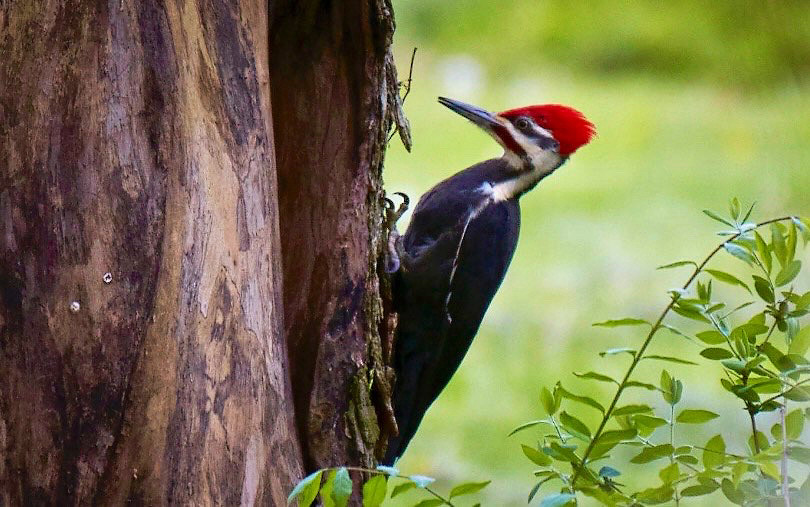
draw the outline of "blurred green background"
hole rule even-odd
[[[666,290],[681,284],[689,273],[682,270],[655,271],[656,266],[676,260],[702,258],[720,240],[714,233],[719,228],[700,212],[706,207],[726,213],[728,199],[757,202],[754,218],[762,219],[789,214],[810,215],[810,6],[805,1],[716,1],[647,2],[502,0],[393,0],[398,24],[394,45],[401,79],[406,79],[412,47],[417,47],[412,89],[404,106],[412,127],[414,147],[408,154],[395,138],[390,145],[385,168],[386,188],[418,197],[439,180],[478,161],[500,155],[499,146],[467,122],[435,102],[438,94],[460,99],[496,111],[534,103],[561,102],[579,108],[597,127],[599,137],[576,153],[566,165],[522,199],[523,221],[520,242],[512,266],[461,369],[429,412],[398,468],[404,472],[437,476],[440,491],[461,480],[494,480],[479,500],[486,505],[525,505],[535,467],[521,455],[520,443],[536,444],[537,432],[506,436],[515,425],[544,416],[537,399],[541,385],[551,387],[558,380],[604,401],[613,392],[575,378],[571,372],[591,370],[619,374],[627,364],[626,359],[600,359],[597,353],[609,347],[639,344],[640,331],[593,329],[591,322],[628,316],[653,318],[667,302]],[[720,388],[715,364],[705,361],[699,368],[650,363],[639,371],[641,380],[656,381],[663,366],[685,381],[685,403],[724,414],[719,423],[681,429],[701,444],[719,431],[741,446],[747,436],[746,415]],[[663,331],[652,345],[655,352],[697,356],[699,347]],[[631,465],[620,479],[627,483],[652,472],[643,465]],[[716,265],[742,276],[747,272],[736,261],[720,257]],[[644,399],[663,409],[661,399],[631,389],[624,401]],[[716,286],[722,297],[743,302],[745,294],[729,286]],[[727,501],[719,493],[684,505]],[[590,425],[598,421],[596,411],[578,408]],[[803,273],[799,286],[810,289],[810,275]],[[694,329],[679,316],[671,323]],[[405,494],[402,504],[416,497]]]

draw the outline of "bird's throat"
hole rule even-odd
[[[551,151],[543,150],[532,155],[520,156],[510,151],[505,152],[503,158],[507,165],[513,169],[507,178],[494,182],[490,182],[486,190],[496,202],[504,201],[519,197],[536,186],[538,182],[558,168],[564,160],[557,154]]]

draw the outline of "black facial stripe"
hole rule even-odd
[[[531,122],[531,128],[527,131],[523,132],[526,137],[532,140],[541,148],[545,150],[555,150],[559,148],[559,143],[552,137],[542,132],[540,127],[536,126],[535,122]]]

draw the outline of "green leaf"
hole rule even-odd
[[[459,496],[471,494],[475,493],[483,489],[491,483],[491,480],[480,482],[470,482],[458,485],[453,488],[450,493],[450,498],[453,498]]]
[[[656,269],[662,270],[665,269],[669,269],[683,266],[687,265],[691,265],[697,267],[697,263],[693,261],[678,261],[672,263],[660,266],[659,265]]]
[[[631,463],[640,464],[648,463],[671,455],[675,448],[669,444],[663,444],[650,447],[646,447],[637,455],[631,459]]]
[[[574,452],[576,445],[562,445],[555,442],[551,442],[548,448],[544,448],[545,453],[550,450],[552,456],[556,459],[573,463],[577,463],[580,461]]]
[[[674,494],[674,489],[669,485],[665,485],[655,488],[649,488],[638,493],[636,498],[644,504],[659,504],[669,502],[672,498]]]
[[[753,256],[746,250],[738,245],[731,242],[726,242],[723,246],[726,251],[733,256],[746,262],[749,266],[753,266],[755,263]]]
[[[769,462],[762,462],[758,464],[761,472],[766,475],[776,480],[780,479],[780,474],[779,469],[775,463]]]
[[[756,435],[757,442],[759,449],[766,449],[770,447],[770,444],[766,436],[761,431],[757,431],[755,435]],[[756,453],[756,447],[754,444],[754,435],[750,435],[748,441],[749,449],[753,452],[751,453]]]
[[[762,237],[758,232],[755,232],[755,238],[757,250],[760,259],[765,267],[768,274],[770,274],[772,269],[772,257],[771,252],[768,246]]]
[[[558,493],[545,497],[542,501],[540,505],[542,507],[561,507],[573,503],[575,499],[575,495],[570,493]]]
[[[386,476],[382,475],[374,475],[364,484],[362,489],[363,501],[363,507],[376,507],[382,504],[386,497],[387,489],[387,485]]]
[[[651,429],[655,429],[668,424],[668,421],[662,418],[657,417],[643,414],[638,414],[633,417],[637,425],[646,427]]]
[[[580,378],[587,379],[597,380],[597,381],[613,383],[618,384],[616,380],[606,375],[601,374],[591,371],[584,373],[580,373],[574,372],[574,375]]]
[[[737,197],[734,197],[730,202],[729,207],[730,211],[730,215],[735,222],[739,218],[740,212],[740,203]]]
[[[672,310],[676,313],[686,318],[700,322],[706,323],[710,323],[710,320],[697,310],[683,306],[679,304],[674,306],[673,306]]]
[[[405,492],[416,487],[416,483],[409,481],[400,484],[393,488],[391,495],[392,499],[400,494]]]
[[[680,423],[699,424],[707,422],[720,416],[719,415],[711,411],[699,409],[684,409],[677,415],[676,421]]]
[[[717,489],[719,485],[714,486],[711,484],[698,484],[700,485],[695,485],[685,488],[681,491],[681,496],[690,497],[700,496],[712,493]]]
[[[545,424],[553,426],[553,424],[548,420],[545,419],[541,420],[536,420],[525,423],[517,427],[510,432],[507,436],[511,436],[519,432],[524,430],[541,424]]]
[[[337,470],[333,483],[330,497],[338,507],[345,507],[348,503],[349,498],[351,495],[353,484],[346,467],[342,467]]]
[[[691,455],[685,454],[683,455],[679,455],[674,458],[679,462],[687,464],[694,465],[698,464],[698,459]]]
[[[771,363],[781,371],[787,371],[795,368],[797,366],[790,359],[770,343],[764,343],[760,346],[760,350],[767,356]]]
[[[719,344],[724,344],[728,342],[725,336],[719,332],[714,330],[709,331],[704,331],[696,334],[697,338],[705,343],[710,345]]]
[[[427,476],[419,475],[412,475],[408,477],[416,486],[420,488],[424,488],[433,483],[436,479]]]
[[[619,442],[634,439],[638,434],[637,429],[632,429],[620,430],[614,430],[606,431],[599,436],[598,443],[601,444],[606,444],[615,442]]]
[[[790,459],[797,461],[806,465],[810,464],[810,448],[805,447],[801,446],[788,446],[788,455]]]
[[[298,498],[298,507],[308,507],[316,497],[319,489],[320,489],[320,481],[323,470],[319,470],[307,476],[300,481],[290,493],[287,499],[287,503],[290,504],[294,499]]]
[[[652,408],[650,406],[642,404],[629,404],[616,409],[613,411],[612,416],[615,417],[627,415],[643,413],[652,412]]]
[[[609,466],[602,466],[597,474],[601,477],[613,478],[621,475],[621,472]]]
[[[746,500],[745,495],[728,479],[726,478],[721,481],[721,489],[723,493],[729,501],[737,505],[743,505]]]
[[[559,416],[561,425],[570,433],[576,437],[586,441],[589,441],[591,437],[591,433],[587,426],[581,421],[575,417],[564,411]]]
[[[592,324],[592,326],[597,327],[606,327],[611,328],[625,326],[652,325],[647,321],[642,319],[632,318],[623,318],[621,319],[609,320]]]
[[[784,266],[787,262],[787,248],[783,233],[780,224],[774,223],[770,226],[771,231],[772,247],[775,255],[781,266]]]
[[[626,382],[625,387],[627,388],[634,387],[638,387],[643,388],[649,390],[657,390],[658,388],[654,385],[648,383],[644,383],[639,381],[631,381],[633,380]]]
[[[320,494],[321,502],[324,507],[334,507],[335,503],[332,499],[331,495],[333,488],[334,482],[337,472],[336,470],[332,469],[328,473],[325,481],[320,489]]]
[[[691,337],[677,328],[667,324],[661,324],[661,327],[666,329],[675,334],[683,337],[690,341],[693,341]]]
[[[399,470],[393,467],[382,465],[377,465],[376,470],[377,470],[389,476],[394,477],[400,476],[399,475]]]
[[[789,354],[796,354],[802,356],[804,356],[807,351],[810,347],[810,324],[801,329],[794,337],[789,346]]]
[[[797,229],[795,223],[792,221],[788,227],[788,237],[786,243],[786,253],[787,255],[786,260],[789,262],[793,260],[795,256],[796,247],[797,241]]]
[[[659,477],[664,484],[669,484],[677,480],[680,474],[679,467],[677,463],[674,462],[669,465],[663,468],[659,472]]]
[[[712,269],[705,269],[705,271],[711,275],[719,281],[732,285],[739,286],[743,288],[750,293],[751,291],[747,284],[738,278],[726,272]]]
[[[733,228],[735,227],[733,223],[723,218],[716,213],[710,210],[704,208],[703,213],[705,214],[711,218],[723,224]]]
[[[704,466],[707,470],[715,468],[721,465],[725,462],[725,451],[726,447],[722,435],[718,434],[708,440],[704,447],[703,455],[702,457]]]
[[[555,403],[555,399],[549,388],[543,387],[540,395],[541,403],[544,409],[549,416],[553,416],[557,408]]]
[[[801,260],[793,260],[784,267],[777,275],[774,281],[775,285],[779,287],[786,285],[789,283],[797,276],[801,269]]]
[[[561,396],[567,399],[581,403],[589,406],[598,410],[604,414],[605,410],[603,406],[592,398],[585,396],[577,395],[565,389],[558,382],[557,387],[559,392]]]
[[[744,361],[733,359],[725,360],[720,363],[727,368],[737,373],[742,374],[746,367],[746,362]]]
[[[706,348],[701,351],[700,355],[708,359],[715,360],[730,359],[728,358],[734,357],[732,353],[726,349],[720,348]]]
[[[801,233],[805,246],[810,240],[810,227],[797,217],[791,217],[792,222]]]
[[[536,464],[540,466],[547,466],[551,464],[552,460],[549,456],[542,452],[532,447],[522,444],[521,446],[524,454],[527,458]]]
[[[445,504],[445,501],[435,498],[426,499],[421,501],[414,505],[414,507],[435,507],[440,506]]]
[[[610,355],[614,355],[622,353],[627,353],[631,355],[631,356],[635,356],[636,350],[631,348],[625,347],[621,347],[619,348],[612,348],[601,352],[598,354],[602,357]]]
[[[696,365],[697,363],[691,361],[669,356],[657,355],[648,355],[643,357],[643,359],[647,359],[660,360],[674,363],[690,365]]]
[[[770,282],[762,277],[753,274],[754,286],[757,293],[763,300],[769,303],[774,303],[775,299],[774,292]]]
[[[801,436],[804,426],[804,415],[801,409],[796,409],[787,414],[785,421],[788,439],[797,439]]]

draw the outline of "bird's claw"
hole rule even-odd
[[[397,207],[393,201],[389,198],[385,196],[385,228],[388,232],[387,251],[385,262],[385,269],[387,273],[395,273],[400,269],[401,263],[400,253],[401,243],[400,236],[396,227],[397,222],[408,209],[410,201],[409,197],[404,193],[395,191],[394,195],[399,195],[402,199],[402,203]]]
[[[402,202],[398,208],[390,198],[386,197],[385,198],[386,224],[389,231],[396,230],[396,223],[409,208],[410,198],[404,192],[396,192],[392,195],[397,195],[402,198]]]

